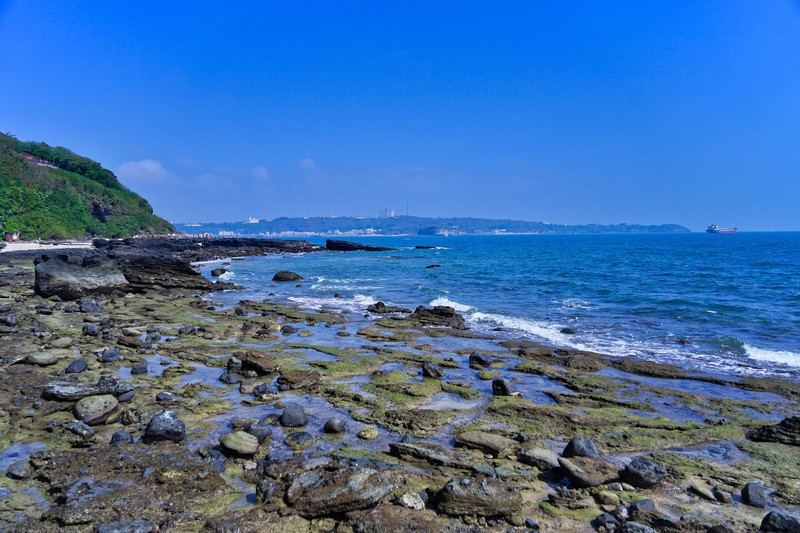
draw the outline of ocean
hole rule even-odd
[[[312,309],[324,307],[364,313],[367,305],[379,301],[405,307],[449,305],[464,315],[471,329],[503,336],[522,338],[549,345],[652,360],[722,376],[746,375],[800,378],[800,233],[742,233],[719,235],[700,233],[666,234],[541,235],[356,237],[349,239],[366,244],[398,248],[392,252],[325,252],[295,255],[254,257],[232,262],[222,279],[244,286],[245,291],[227,291],[212,298],[230,306],[240,299],[271,299]],[[271,282],[274,272],[291,269],[307,279],[299,285]],[[206,275],[221,262],[205,262],[202,270]],[[324,244],[325,238],[309,238],[312,243]],[[436,249],[419,249],[415,246],[432,246]]]

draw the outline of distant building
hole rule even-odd
[[[5,232],[5,234],[4,238],[5,242],[15,242],[20,241],[19,232],[20,231],[14,231],[12,232]]]
[[[379,218],[383,219],[388,218],[394,218],[394,211],[387,208],[386,208],[382,210],[381,209],[379,216]]]
[[[255,224],[259,223],[259,218],[249,217],[247,221],[244,223]]]
[[[234,236],[236,233],[233,231],[227,231],[221,230],[218,232],[219,236]]]

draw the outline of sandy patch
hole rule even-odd
[[[4,243],[7,245],[4,248],[0,249],[0,253],[9,252],[36,250],[34,251],[53,251],[53,250],[81,248],[86,249],[92,248],[92,243],[89,241],[69,241],[54,243],[36,242],[30,241],[32,242],[16,242]]]

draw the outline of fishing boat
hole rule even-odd
[[[735,233],[738,229],[735,227],[722,227],[715,224],[707,226],[706,232],[714,234],[719,233]]]

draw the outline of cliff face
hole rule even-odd
[[[22,142],[11,136],[0,134],[0,231],[19,231],[22,239],[68,238],[93,236],[112,237],[125,237],[145,233],[170,233],[175,229],[169,222],[154,215],[148,202],[119,183],[114,174],[97,163],[61,147],[51,147],[44,143]]]

